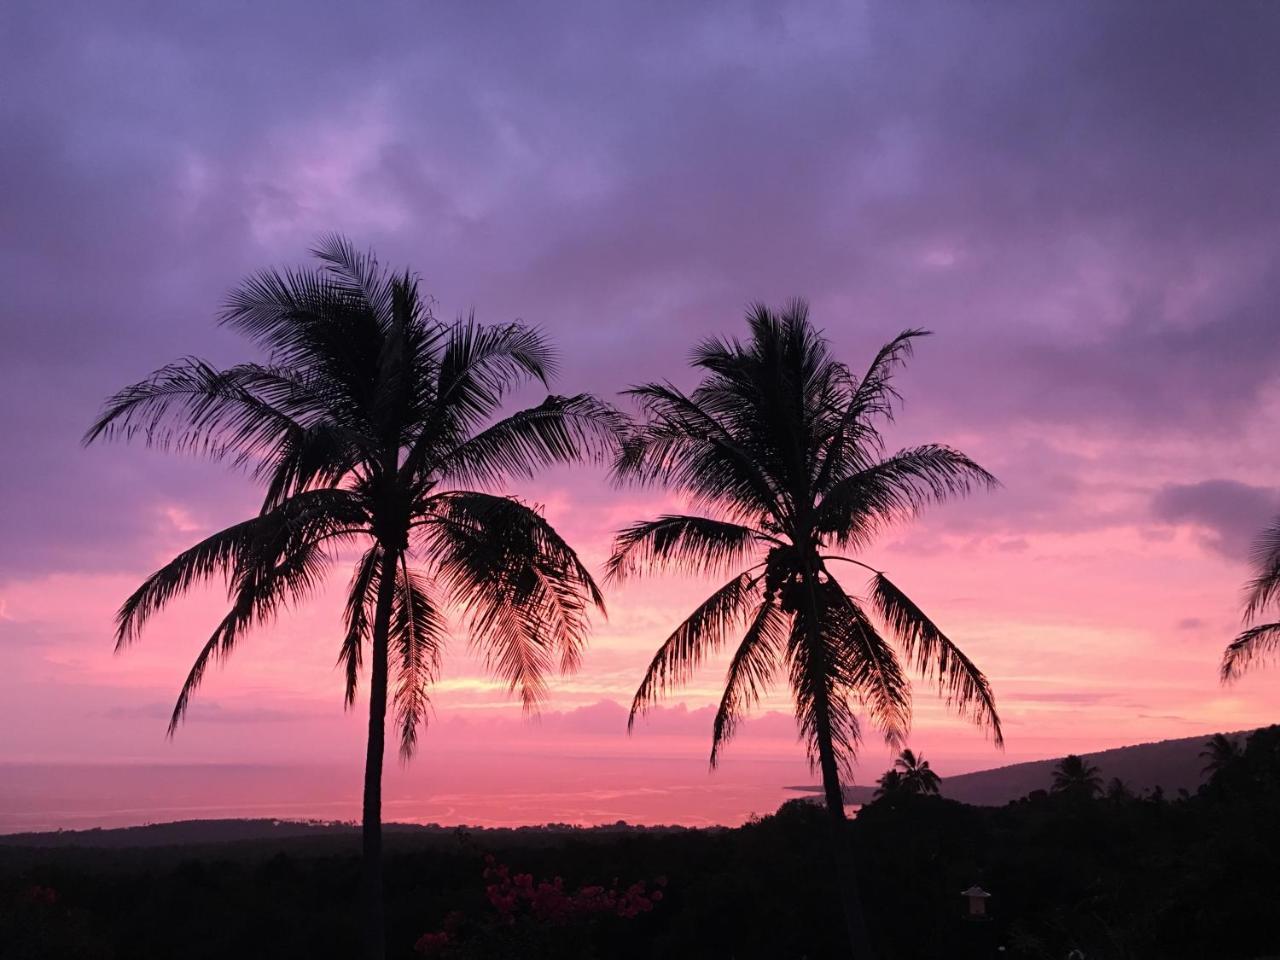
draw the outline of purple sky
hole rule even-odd
[[[611,393],[633,382],[668,376],[687,383],[686,352],[701,334],[736,331],[748,301],[809,297],[817,320],[852,366],[905,326],[936,330],[901,383],[908,403],[890,442],[941,440],[963,447],[1003,479],[1000,493],[939,511],[888,539],[879,555],[990,672],[1009,724],[1010,759],[1266,722],[1280,705],[1275,676],[1259,674],[1226,691],[1215,684],[1216,657],[1235,629],[1249,537],[1279,508],[1280,269],[1280,6],[1266,3],[858,4],[208,4],[20,3],[0,7],[0,284],[0,445],[0,759],[283,759],[326,752],[299,731],[343,730],[334,761],[358,753],[358,722],[341,714],[333,602],[324,601],[247,648],[204,689],[203,708],[173,744],[162,741],[163,714],[216,612],[217,597],[196,598],[122,659],[110,657],[110,612],[140,576],[188,541],[252,508],[249,482],[213,467],[124,447],[79,448],[79,438],[106,393],[183,354],[238,360],[246,348],[211,322],[222,295],[250,269],[300,261],[317,234],[336,229],[421,272],[444,317],[474,307],[480,320],[524,319],[543,326],[563,350],[562,390]],[[701,589],[672,581],[618,593],[581,676],[554,687],[553,716],[629,696],[648,654]],[[662,507],[662,496],[613,493],[595,472],[560,472],[529,488],[594,563],[603,558],[611,529]],[[920,690],[917,744],[952,768],[1000,763],[975,733],[942,718]],[[499,710],[500,696],[461,658],[437,700],[439,712]],[[595,748],[622,759],[641,748],[609,726]],[[715,692],[714,668],[682,698],[691,717]],[[707,723],[684,727],[701,762]]]

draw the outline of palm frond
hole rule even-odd
[[[443,452],[432,465],[445,479],[464,484],[486,484],[505,477],[532,476],[537,468],[571,462],[602,462],[606,455],[617,449],[626,428],[625,419],[614,408],[588,395],[581,394],[571,397],[549,396],[538,406],[514,413],[470,437],[450,450]]]
[[[688,573],[712,572],[730,565],[738,565],[748,557],[753,549],[770,538],[758,531],[739,524],[696,516],[667,514],[650,521],[637,522],[619,531],[615,538],[613,551],[606,564],[606,581],[618,581],[647,573],[657,567]]]
[[[344,706],[350,709],[354,704],[365,645],[371,643],[373,614],[378,590],[378,573],[381,568],[383,555],[380,546],[376,543],[363,554],[357,565],[350,584],[344,613],[345,633],[338,659],[338,665],[343,671],[345,679]]]
[[[429,517],[417,534],[434,567],[436,581],[465,615],[472,641],[484,654],[488,667],[520,695],[527,710],[535,707],[545,692],[545,678],[558,654],[561,670],[576,668],[587,634],[589,605],[604,611],[603,597],[589,572],[539,512],[513,499],[469,491],[437,495],[428,502]]]
[[[615,481],[640,485],[661,484],[690,492],[698,503],[710,505],[741,519],[781,513],[785,498],[762,468],[758,456],[734,436],[715,416],[669,383],[652,383],[624,391],[639,402],[647,421],[630,434],[614,467]]]
[[[270,512],[224,529],[184,551],[149,577],[122,605],[116,616],[116,643],[119,650],[136,639],[148,620],[172,600],[217,574],[223,574],[233,583],[267,563],[272,563],[309,544],[346,537],[350,534],[352,524],[360,522],[360,514],[352,505],[350,494],[344,491],[321,490],[307,492],[291,498]]]
[[[440,359],[436,394],[437,416],[441,417],[453,435],[460,436],[463,429],[474,427],[493,413],[510,390],[522,383],[532,380],[547,386],[558,368],[554,352],[538,329],[518,323],[488,326],[477,323],[473,314],[454,323],[449,329]]]
[[[903,450],[834,484],[819,504],[816,527],[836,545],[866,546],[883,527],[916,514],[930,503],[940,503],[949,498],[968,494],[974,486],[995,487],[998,483],[994,476],[960,452],[943,445],[929,444]]]
[[[690,614],[665,641],[652,659],[633,700],[628,719],[628,730],[633,728],[637,717],[654,705],[668,690],[685,682],[703,660],[724,646],[733,630],[744,621],[750,607],[759,597],[759,578],[744,572],[733,578],[719,588]]]
[[[923,612],[917,605],[880,572],[872,578],[870,589],[872,600],[885,623],[902,644],[906,655],[927,679],[937,678],[939,690],[948,705],[990,734],[996,746],[1003,746],[1002,730],[992,691],[985,675]]]
[[[267,369],[253,364],[220,370],[197,358],[187,358],[161,368],[146,379],[120,390],[110,398],[82,441],[87,445],[101,439],[132,439],[140,435],[149,446],[168,451],[191,452],[217,460],[229,459],[238,466],[266,452],[290,435],[304,430],[307,419],[315,414],[296,398],[285,397],[267,398],[257,388]]]
[[[1230,643],[1225,650],[1220,669],[1221,682],[1227,683],[1237,680],[1246,669],[1256,662],[1280,652],[1280,623],[1268,623],[1251,627],[1245,630]]]
[[[428,688],[438,675],[446,636],[444,623],[430,596],[430,583],[422,573],[410,569],[402,559],[398,574],[393,608],[390,641],[397,656],[398,674],[394,699],[401,735],[400,756],[406,763],[415,751],[419,728],[425,724],[429,703]]]
[[[713,723],[713,742],[710,760],[711,767],[717,767],[720,751],[732,737],[745,714],[758,703],[780,665],[788,636],[789,618],[774,602],[764,601],[759,605],[729,666],[724,689]]]
[[[1280,596],[1280,517],[1276,517],[1258,536],[1253,543],[1251,559],[1256,575],[1248,586],[1244,617],[1246,623],[1250,622],[1264,609]]]
[[[843,478],[849,468],[860,469],[866,465],[867,448],[879,453],[883,440],[872,422],[877,418],[892,420],[895,405],[901,398],[893,383],[893,375],[913,354],[915,340],[931,333],[921,329],[908,329],[883,346],[873,359],[868,369],[849,396],[839,417],[836,429],[821,441],[822,451],[815,489],[825,491],[831,481]]]
[[[793,619],[786,654],[786,658],[796,717],[801,737],[805,741],[810,767],[817,769],[823,752],[829,750],[838,768],[846,775],[851,774],[861,736],[859,721],[849,703],[849,678],[842,675],[840,650],[832,641],[831,632],[820,628],[816,633],[810,631],[811,616],[803,609]]]
[[[888,744],[897,747],[908,737],[911,720],[911,688],[892,647],[877,631],[860,606],[840,588],[834,579],[828,579],[822,587],[824,613],[826,617],[824,628],[830,635],[831,658],[837,683],[856,697],[868,711]]]
[[[283,607],[308,599],[323,582],[331,557],[319,542],[303,539],[296,542],[286,536],[273,545],[276,549],[264,549],[235,570],[232,588],[232,606],[198,655],[184,682],[172,713],[168,729],[169,736],[173,736],[186,713],[191,699],[214,658],[225,660],[233,651],[239,639],[250,627],[270,622]]]

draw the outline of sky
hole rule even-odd
[[[906,406],[888,434],[891,447],[936,440],[960,447],[1001,478],[1000,490],[937,509],[887,534],[867,556],[927,609],[992,679],[1008,742],[1002,754],[918,686],[912,743],[944,774],[1027,759],[1272,723],[1280,707],[1280,673],[1259,671],[1224,689],[1215,675],[1222,648],[1237,630],[1251,536],[1280,509],[1280,186],[1279,6],[1272,4],[545,3],[37,3],[20,0],[0,7],[0,449],[0,828],[172,819],[203,811],[354,817],[365,720],[342,707],[336,590],[257,634],[205,682],[188,721],[171,742],[163,736],[171,703],[224,598],[214,588],[175,605],[125,654],[112,654],[111,614],[140,579],[178,550],[255,509],[252,481],[217,466],[122,445],[82,448],[79,439],[107,394],[181,355],[234,363],[251,348],[213,322],[223,296],[253,269],[301,263],[319,234],[340,230],[390,264],[418,270],[441,315],[538,324],[561,349],[560,391],[614,395],[632,383],[667,378],[690,387],[689,350],[704,335],[741,333],[747,305],[805,296],[837,355],[856,368],[904,327],[934,330],[900,380]],[[783,689],[773,693],[712,774],[707,768],[711,714],[724,663],[711,663],[628,738],[624,712],[650,655],[709,585],[669,576],[611,591],[581,671],[554,682],[540,718],[528,720],[457,641],[417,760],[388,772],[391,816],[447,822],[633,821],[732,822],[776,807],[787,784],[811,782]],[[616,491],[597,469],[556,469],[511,490],[536,502],[598,571],[616,528],[674,505],[662,491]],[[889,764],[885,745],[866,742],[857,777],[867,783]]]

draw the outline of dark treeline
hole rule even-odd
[[[861,811],[847,828],[870,882],[863,888],[872,934],[885,958],[987,957],[1064,958],[1077,949],[1085,958],[1260,958],[1280,955],[1280,935],[1271,919],[1280,896],[1280,726],[1254,733],[1244,745],[1225,742],[1205,750],[1211,776],[1194,796],[1134,795],[1118,782],[1098,786],[1084,770],[1003,808],[972,807],[927,794],[891,791]],[[792,801],[772,815],[733,830],[412,832],[391,834],[386,873],[389,956],[621,958],[696,957],[829,957],[848,952],[838,906],[830,896],[829,836],[822,809],[807,801]],[[358,919],[350,908],[361,876],[355,836],[341,833],[257,843],[123,850],[7,848],[0,852],[0,938],[6,958],[349,958],[360,946]],[[564,897],[505,903],[493,868],[536,887],[561,877]],[[988,921],[968,921],[962,891],[977,883],[990,892]],[[614,908],[578,909],[584,901],[603,904],[613,891],[619,894]]]

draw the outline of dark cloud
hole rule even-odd
[[[118,449],[81,452],[77,439],[105,394],[179,354],[237,358],[244,348],[209,322],[224,291],[253,267],[298,259],[318,231],[340,228],[421,270],[447,316],[474,304],[483,318],[539,321],[565,346],[565,386],[608,393],[635,380],[686,376],[681,367],[696,337],[736,325],[747,301],[807,294],[841,353],[857,360],[903,326],[922,324],[940,332],[905,380],[914,421],[941,440],[958,431],[990,433],[995,461],[1009,423],[1181,436],[1245,429],[1280,357],[1275,251],[1280,250],[1280,124],[1274,123],[1280,64],[1272,49],[1280,6],[1168,3],[1157,14],[1136,4],[848,6],[817,1],[777,4],[378,5],[357,17],[328,4],[88,4],[8,3],[0,13],[1,155],[0,441],[10,458],[0,476],[0,578],[53,569],[142,569],[160,547],[151,508],[168,498],[201,503],[218,518],[250,501],[245,488],[215,472]],[[1053,491],[1015,469],[1005,477],[1011,499]],[[1036,510],[1064,515],[1074,501],[1062,477],[1052,478],[1061,495]]]
[[[1214,479],[1190,484],[1167,484],[1155,494],[1151,503],[1152,514],[1159,521],[1172,524],[1187,524],[1200,529],[1202,542],[1206,547],[1231,560],[1242,561],[1248,559],[1251,543],[1264,526],[1280,509],[1280,493],[1272,488],[1258,487],[1230,480]]]

